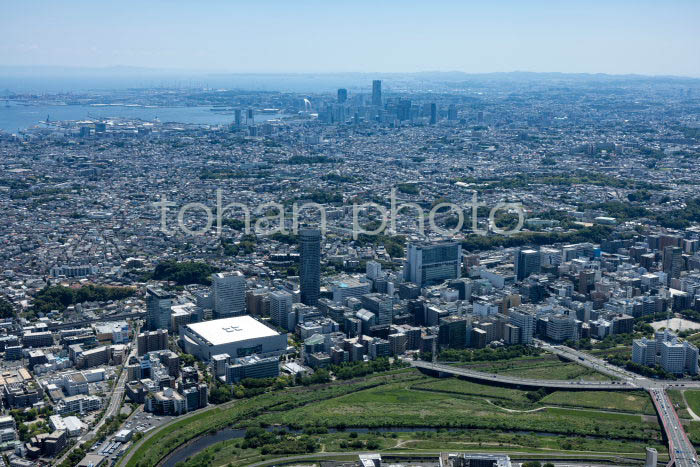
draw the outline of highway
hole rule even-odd
[[[421,361],[410,361],[409,363],[416,368],[459,376],[471,379],[501,384],[539,389],[543,387],[553,389],[576,390],[636,390],[641,388],[629,382],[606,382],[575,380],[546,380],[521,378],[496,374],[485,373],[460,367]]]
[[[610,382],[539,380],[487,373],[454,366],[422,361],[410,361],[409,363],[416,368],[463,377],[473,380],[530,388],[546,387],[552,389],[577,390],[647,390],[651,396],[669,443],[669,452],[676,467],[684,467],[697,466],[697,455],[665,390],[678,387],[687,388],[700,388],[700,381],[684,381],[654,380],[629,372],[590,355],[562,345],[553,346],[539,341],[535,343],[540,347],[579,364],[620,379],[618,382]]]
[[[697,465],[697,456],[694,448],[687,436],[670,400],[664,390],[660,388],[651,388],[649,391],[666,433],[669,444],[669,451],[676,467],[691,467]]]

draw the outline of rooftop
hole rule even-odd
[[[202,338],[206,340],[212,345],[220,345],[232,342],[251,339],[278,335],[278,333],[261,322],[249,316],[246,315],[190,324],[186,326]]]

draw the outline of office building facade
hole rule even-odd
[[[300,229],[299,237],[300,247],[300,260],[301,264],[300,273],[300,288],[301,302],[310,306],[316,306],[320,295],[320,265],[321,233],[319,229]]]

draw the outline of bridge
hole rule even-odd
[[[455,366],[422,361],[410,361],[411,365],[424,371],[436,373],[440,375],[449,375],[458,376],[466,379],[521,388],[528,388],[533,389],[546,388],[562,390],[599,390],[603,391],[618,390],[638,390],[641,388],[629,382],[619,382],[615,381],[609,382],[584,381],[580,380],[546,380],[522,378],[503,375],[486,373]]]
[[[631,378],[625,370],[615,368],[589,355],[559,346],[557,354],[587,366],[606,370],[605,373],[624,377],[624,381],[600,382],[575,380],[539,380],[487,373],[456,366],[422,361],[410,361],[412,366],[426,372],[440,375],[451,375],[474,381],[521,388],[535,389],[544,388],[560,390],[599,390],[603,391],[644,390],[649,392],[667,438],[671,460],[667,467],[697,467],[697,455],[665,390],[671,387],[700,387],[700,382],[679,382],[663,380],[652,380],[641,377]]]
[[[696,452],[692,444],[689,440],[684,430],[680,420],[668,396],[662,388],[650,388],[649,391],[667,437],[669,447],[669,451],[672,462],[676,467],[687,467],[696,466],[697,462]]]

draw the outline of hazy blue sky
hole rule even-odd
[[[4,0],[0,1],[0,65],[44,65],[94,67],[122,65],[129,66],[239,72],[332,72],[336,71],[403,72],[437,70],[475,72],[512,71],[544,71],[700,75],[700,0],[512,1],[483,0],[479,2],[434,0],[414,1],[309,1],[297,0],[275,1],[260,0],[250,1],[56,1]]]

